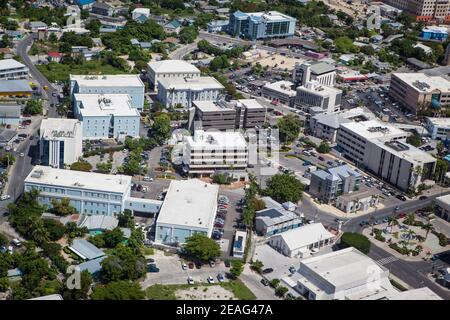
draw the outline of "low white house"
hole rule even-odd
[[[287,256],[304,258],[316,252],[322,247],[332,245],[335,235],[326,230],[321,223],[313,223],[278,234],[272,237],[269,243],[273,248]]]

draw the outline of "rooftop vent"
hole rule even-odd
[[[426,83],[418,80],[414,82],[413,81],[412,85],[422,91],[425,91],[426,89],[430,89],[430,85],[429,85]]]
[[[43,174],[43,170],[35,170],[31,175],[31,177],[36,178],[40,178]]]
[[[368,128],[368,131],[373,133],[376,132],[380,132],[384,134],[388,133],[389,132],[389,128],[385,127],[377,126],[379,127],[372,127]]]

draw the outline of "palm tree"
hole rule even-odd
[[[407,232],[408,238],[407,244],[409,245],[412,237],[413,234],[414,236],[415,232],[411,229],[410,228]]]
[[[429,221],[424,225],[423,224],[422,229],[426,230],[426,234],[425,239],[426,240],[429,233],[431,231],[435,228],[434,227]]]
[[[389,216],[388,219],[388,226],[392,227],[391,228],[390,233],[392,233],[393,226],[397,225],[399,224],[397,218],[394,216]]]
[[[47,230],[44,225],[43,220],[40,219],[36,217],[31,217],[27,219],[28,221],[27,225],[28,224],[30,230],[30,238],[34,241],[39,244],[45,242],[49,240],[49,234]]]
[[[410,215],[409,213],[404,221],[404,223],[408,225],[412,225],[414,223],[415,219],[414,213],[410,213]]]

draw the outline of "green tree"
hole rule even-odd
[[[301,125],[300,119],[298,119],[294,114],[288,114],[277,120],[277,126],[279,130],[279,137],[281,142],[285,144],[289,144],[295,141],[300,133]]]
[[[63,237],[66,231],[66,227],[60,222],[56,220],[50,219],[45,219],[44,222],[44,226],[48,232],[50,241],[57,241]]]
[[[102,235],[105,243],[105,247],[110,248],[115,248],[118,244],[122,242],[124,237],[123,233],[120,228],[115,228],[112,230],[106,230]]]
[[[197,233],[187,238],[184,248],[185,253],[190,256],[196,259],[203,261],[208,261],[214,259],[220,255],[220,246],[213,240],[209,238],[205,235],[200,233]]]
[[[157,116],[156,116],[153,123],[152,130],[154,134],[154,137],[159,144],[163,144],[165,140],[167,140],[170,136],[171,131],[170,122],[170,117],[166,114],[161,114]]]
[[[340,247],[342,248],[353,247],[358,250],[365,254],[368,254],[370,250],[370,246],[371,244],[369,239],[365,236],[361,234],[355,233],[346,232],[341,236],[340,243]]]
[[[112,169],[112,163],[113,162],[109,161],[105,163],[103,163],[101,162],[96,164],[96,168],[98,172],[108,174],[106,173],[110,173]]]
[[[11,42],[8,35],[6,34],[5,33],[2,37],[2,40],[0,42],[0,47],[5,48],[7,48],[11,46]]]
[[[105,285],[96,286],[93,290],[91,297],[92,300],[141,300],[145,299],[145,294],[141,289],[139,284],[135,282],[121,281],[115,281],[109,283]]]
[[[14,163],[16,159],[11,153],[6,153],[1,157],[0,158],[0,162],[3,167],[6,167],[10,165],[14,164]]]
[[[106,258],[101,262],[102,268],[101,277],[104,282],[108,282],[122,280],[136,280],[144,276],[146,272],[146,265],[145,258],[140,254],[136,254],[136,251],[131,248],[122,245],[118,245],[107,258]]]
[[[415,134],[408,136],[406,142],[416,147],[420,147],[422,144],[421,138],[420,135],[419,135],[415,133]]]
[[[341,53],[356,53],[359,51],[358,47],[353,44],[353,40],[346,36],[344,36],[336,39],[335,42],[336,49]]]
[[[119,227],[129,228],[133,228],[134,226],[134,217],[131,210],[127,209],[125,209],[124,212],[118,215]]]
[[[80,160],[80,161],[72,163],[72,164],[70,167],[71,170],[79,171],[90,172],[92,169],[92,165],[88,162],[84,160]]]
[[[59,201],[54,198],[51,200],[52,208],[51,212],[59,216],[65,216],[75,214],[77,213],[76,209],[70,204],[70,199],[68,198],[63,198]]]
[[[269,283],[271,287],[275,289],[279,286],[280,282],[280,280],[276,278],[275,278],[271,280],[270,281]]]
[[[28,114],[33,115],[42,114],[43,110],[43,108],[42,101],[37,99],[31,99],[33,100],[28,100],[23,111],[24,114]]]
[[[263,262],[259,260],[256,260],[251,263],[251,269],[255,271],[260,274],[262,273],[262,269],[264,266]]]
[[[185,27],[180,31],[179,36],[181,43],[186,44],[194,42],[198,35],[198,31],[196,26],[187,26],[189,27]]]
[[[288,288],[287,288],[283,286],[278,286],[275,290],[275,294],[280,297],[284,297],[287,292],[289,291]]]
[[[231,277],[235,279],[238,278],[243,271],[244,269],[244,263],[240,260],[232,260],[230,264],[231,264],[230,273]]]
[[[304,188],[303,184],[293,175],[284,173],[282,174],[276,174],[266,181],[266,189],[264,189],[263,193],[268,196],[281,203],[289,201],[296,203],[301,199]]]
[[[325,154],[325,153],[329,153],[331,149],[330,145],[326,142],[322,141],[324,142],[321,142],[319,146],[318,146],[316,150],[320,153]]]
[[[81,272],[80,279],[80,289],[68,289],[65,285],[65,289],[63,291],[62,295],[65,301],[66,300],[87,300],[88,298],[88,294],[93,281],[89,271],[85,270]]]

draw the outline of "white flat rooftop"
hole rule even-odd
[[[25,65],[13,59],[3,59],[1,60],[0,61],[0,71],[8,69],[12,69],[23,68],[25,67]]]
[[[187,143],[192,147],[210,147],[220,149],[224,147],[238,147],[243,148],[247,146],[245,139],[240,132],[228,132],[210,131],[196,130],[194,133],[194,137],[190,136],[185,138]]]
[[[291,88],[293,85],[293,83],[289,81],[279,81],[277,82],[271,83],[264,85],[264,88],[270,89],[285,94],[289,96],[294,96],[296,95],[296,91],[291,89]]]
[[[289,19],[295,19],[287,15],[281,13],[277,11],[269,11],[267,12],[259,12],[247,13],[252,17],[259,17],[266,20],[271,21],[275,21]]]
[[[207,112],[224,111],[233,111],[233,109],[229,107],[225,104],[219,103],[216,101],[194,101],[193,103],[197,108],[203,112]]]
[[[265,109],[265,107],[259,103],[256,99],[240,99],[238,100],[233,100],[230,102],[235,102],[239,103],[243,105],[248,109]]]
[[[79,120],[75,119],[51,118],[43,119],[41,123],[40,129],[41,133],[41,137],[48,138],[70,138],[76,136],[77,130],[81,130],[81,123]]]
[[[417,164],[422,164],[427,163],[434,162],[437,160],[432,155],[409,144],[400,141],[396,141],[392,144],[388,141],[387,145],[385,140],[381,140],[373,140],[372,142],[384,149],[397,156],[398,157],[410,162]],[[396,146],[407,147],[407,149],[396,149]]]
[[[217,89],[221,90],[225,87],[213,77],[196,77],[194,78],[165,78],[158,80],[161,85],[168,90],[172,89],[179,90],[185,90],[189,89],[195,91],[200,91],[206,89]]]
[[[311,224],[308,224],[304,226],[287,231],[280,234],[279,235],[284,241],[288,247],[292,250],[310,245],[320,241],[324,241],[327,239],[331,239],[335,237],[334,235],[325,229],[321,223],[315,223]]]
[[[436,126],[443,127],[450,127],[450,118],[444,117],[440,118],[432,117],[427,117],[428,120]]]
[[[170,224],[187,227],[204,228],[209,228],[214,218],[219,189],[218,185],[209,184],[197,179],[192,179],[188,180],[175,180],[171,182],[158,216],[157,223]]]
[[[140,79],[139,75],[125,74],[118,75],[70,75],[70,81],[76,81],[80,87],[140,87],[144,88],[144,84]]]
[[[111,114],[115,116],[127,116],[131,117],[134,116],[139,117],[140,115],[137,109],[132,107],[131,102],[131,97],[126,94],[80,94],[78,93],[73,96],[77,102],[81,102],[83,108],[79,108],[80,112],[83,116],[107,116]]]
[[[423,93],[431,92],[435,90],[439,90],[445,92],[450,92],[450,81],[443,77],[439,76],[429,76],[423,73],[395,73],[393,74],[401,80],[409,85],[417,91]]]
[[[389,124],[376,120],[368,120],[370,121],[350,122],[341,124],[341,128],[344,128],[354,133],[359,135],[365,139],[368,140],[401,136],[406,135],[404,136],[410,135],[404,131]]]
[[[300,270],[303,264],[315,272],[319,276],[338,288],[339,287],[354,283],[366,283],[375,272],[379,272],[380,275],[386,271],[370,258],[352,247],[305,259],[301,263]]]
[[[35,166],[25,180],[25,183],[30,183],[65,187],[69,187],[85,189],[118,193],[127,193],[131,183],[131,177],[124,175],[112,175],[89,172],[76,171],[70,170],[60,169],[44,166]]]
[[[150,62],[149,61],[148,66],[156,73],[196,73],[200,74],[201,73],[199,69],[193,65],[185,61],[181,60],[160,60],[162,61]]]

